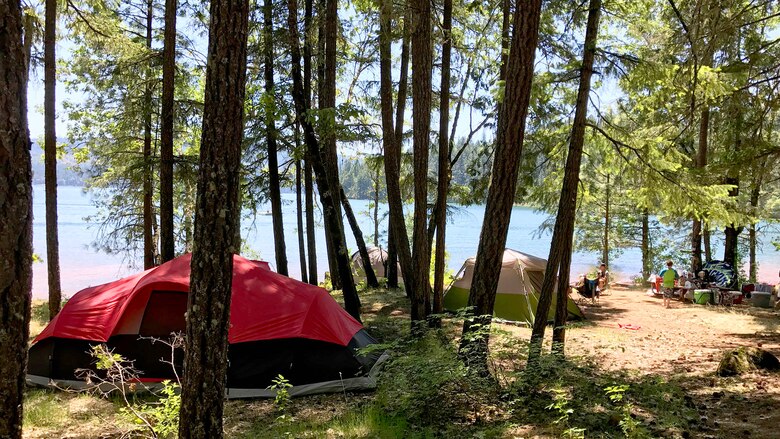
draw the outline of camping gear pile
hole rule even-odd
[[[536,310],[547,264],[547,260],[510,249],[504,251],[494,307],[494,317],[505,320],[525,323],[532,325],[537,316]],[[467,307],[469,292],[472,283],[476,258],[469,258],[464,263],[452,283],[444,294],[444,308],[449,311],[455,311]],[[569,320],[578,320],[584,318],[582,312],[574,301],[569,297],[567,307]],[[554,296],[549,312],[546,317],[549,322],[554,320],[556,300]]]
[[[294,386],[288,391],[292,395],[370,389],[376,386],[375,376],[381,353],[364,354],[357,350],[377,342],[325,290],[270,271],[267,263],[249,260],[236,255],[233,261],[232,297],[231,301],[227,382],[227,398],[272,397],[276,392],[267,389],[280,373]],[[86,386],[76,371],[83,368],[95,371],[95,360],[89,353],[91,345],[105,343],[113,352],[135,362],[134,367],[141,372],[140,382],[154,383],[176,378],[171,362],[180,370],[183,352],[179,349],[171,359],[171,347],[154,339],[167,340],[174,332],[184,332],[189,287],[191,255],[185,255],[151,269],[107,284],[85,289],[74,295],[34,341],[29,352],[28,381],[44,385],[55,384],[77,388]]]

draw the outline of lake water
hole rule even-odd
[[[63,294],[69,296],[86,287],[111,281],[139,270],[141,260],[126,260],[121,256],[102,253],[90,247],[97,234],[97,225],[89,224],[83,218],[96,213],[88,194],[84,194],[81,187],[60,186],[58,196],[61,273]],[[447,238],[448,268],[457,272],[465,259],[475,255],[484,213],[484,206],[458,207],[448,225]],[[550,235],[535,236],[546,216],[524,207],[514,207],[507,242],[507,247],[545,258],[549,253]],[[242,220],[242,235],[246,240],[252,256],[261,258],[275,264],[271,215],[255,215]],[[290,277],[300,278],[295,195],[283,194],[284,225]],[[41,257],[46,258],[44,185],[34,185],[34,251]],[[627,280],[641,271],[641,253],[639,249],[627,249],[611,263],[610,270],[615,278]],[[766,245],[759,254],[759,280],[775,283],[780,265],[780,254],[770,245]],[[368,212],[369,202],[365,200],[352,200],[352,204],[368,244],[374,228]],[[572,262],[572,275],[595,269],[601,255],[594,253],[575,253]],[[36,263],[33,267],[33,293],[35,298],[45,298],[47,293],[46,263]],[[318,210],[315,214],[318,224],[316,231],[319,279],[322,280],[327,264],[321,216]],[[380,244],[386,249],[386,217],[380,224]],[[348,229],[347,241],[351,252],[357,249],[354,239]],[[384,218],[385,206],[380,206],[380,219]]]

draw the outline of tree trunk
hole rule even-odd
[[[708,140],[709,117],[710,113],[708,106],[701,113],[698,148],[694,163],[696,168],[703,170],[706,166],[707,162]],[[692,268],[694,272],[698,272],[703,265],[702,256],[702,223],[700,219],[694,218],[692,226]]]
[[[408,86],[409,55],[410,38],[409,26],[405,19],[403,26],[399,81],[395,121],[395,125],[393,129],[392,116],[392,85],[390,65],[387,66],[390,91],[387,100],[389,106],[388,115],[390,121],[389,128],[395,134],[389,138],[396,146],[393,151],[393,156],[398,170],[397,179],[400,179],[400,172],[401,154],[403,143],[405,112]],[[398,288],[398,268],[399,262],[397,246],[392,225],[388,229],[388,288]],[[392,4],[390,4],[387,18],[388,22],[386,27],[388,33],[391,25]],[[397,215],[398,209],[389,209],[389,223],[393,224],[393,216]],[[385,150],[385,161],[389,156]],[[405,16],[408,16],[408,9],[405,9]],[[404,209],[400,208],[401,216]],[[405,294],[409,295],[408,288]],[[383,136],[383,142],[386,132]],[[388,42],[390,37],[388,34]]]
[[[450,81],[452,10],[452,0],[444,0],[443,11],[443,21],[442,30],[444,39],[442,46],[439,127],[439,141],[438,174],[436,208],[437,214],[436,219],[436,237],[434,269],[433,314],[439,314],[443,312],[443,299],[444,283],[447,206],[447,198],[449,187],[449,144],[450,140],[448,136],[449,124]]]
[[[725,234],[723,261],[731,265],[736,270],[740,269],[736,266],[737,261],[738,243],[738,238],[744,227],[738,226],[731,224],[725,228],[724,234]],[[725,180],[725,184],[734,185],[734,188],[729,191],[729,197],[737,197],[739,194],[739,177],[727,177]]]
[[[380,99],[383,136],[382,140],[385,157],[384,161],[389,214],[391,248],[394,247],[401,265],[407,296],[411,296],[415,288],[413,265],[408,236],[406,231],[400,187],[400,153],[401,141],[397,137],[397,133],[401,130],[393,125],[391,62],[391,30],[392,2],[388,0],[380,0]],[[390,258],[389,263],[391,269],[395,270],[395,262]],[[399,119],[395,123],[402,124],[404,119]],[[402,64],[402,77],[405,70]],[[400,98],[398,104],[402,105]],[[403,80],[399,86],[403,86]]]
[[[304,171],[305,189],[306,217],[306,226],[307,244],[309,257],[308,264],[308,282],[313,285],[318,285],[317,255],[315,229],[314,213],[313,184],[311,157],[307,151]],[[303,51],[304,55],[303,63],[304,67],[304,72],[303,72],[305,108],[311,108],[311,104],[312,90],[311,92],[312,72],[311,26],[313,11],[313,0],[305,0],[304,33]]]
[[[152,163],[152,106],[151,67],[147,66],[147,77],[144,95],[144,130],[143,151],[143,219],[144,249],[144,270],[156,266],[155,255],[155,243],[153,225],[154,221],[153,202]],[[146,47],[149,52],[152,46],[153,4],[152,0],[147,0],[146,31]]]
[[[329,187],[335,189],[331,196],[335,204],[329,208],[335,209],[335,215],[329,216],[324,221],[335,221],[339,224],[326,227],[326,240],[329,244],[329,255],[331,279],[334,289],[344,289],[346,283],[353,282],[350,269],[350,276],[344,278],[338,266],[340,257],[338,253],[343,252],[348,259],[342,217],[340,195],[338,189],[340,185],[338,169],[338,161],[336,127],[336,48],[338,29],[338,21],[337,0],[323,0],[321,12],[322,16],[319,29],[320,35],[319,45],[321,50],[319,56],[321,68],[320,103],[320,141],[321,155]],[[341,234],[329,235],[329,231],[337,231],[341,229]]]
[[[363,266],[366,275],[367,285],[372,288],[378,288],[379,286],[377,278],[373,269],[362,232],[350,204],[342,187],[340,189],[341,200],[347,219],[354,235]]]
[[[57,6],[56,0],[46,0],[45,20],[44,55],[45,85],[44,108],[45,140],[44,145],[45,161],[46,234],[49,301],[49,321],[60,311],[61,297],[58,232],[56,150],[57,146],[56,135],[56,32]]]
[[[553,333],[553,352],[563,357],[565,348],[565,327],[568,314],[567,310],[574,227],[576,216],[579,177],[588,105],[601,9],[601,0],[590,0],[584,45],[580,80],[575,109],[575,113],[566,165],[556,221],[551,242],[551,248],[533,328],[532,337],[529,353],[529,362],[538,357],[540,345],[543,339],[547,313],[549,308],[553,290],[556,284],[555,274],[558,270],[556,311]],[[610,182],[607,174],[607,182],[603,263],[608,264],[608,245],[610,221],[609,211],[610,199]]]
[[[25,54],[22,43],[23,31],[20,1],[0,0],[0,97],[0,329],[0,414],[0,438],[22,438],[22,407],[24,396],[30,313],[30,302],[32,282],[32,179],[29,132],[27,122],[27,75]]]
[[[387,264],[386,271],[388,288],[399,288],[398,277],[398,263],[397,248],[396,248],[392,225],[390,224],[390,220],[388,220],[388,255],[386,263]]]
[[[758,265],[756,257],[757,238],[756,223],[752,222],[749,227],[749,281],[753,283],[757,282],[757,277]],[[763,167],[761,167],[758,173],[755,184],[751,191],[750,203],[753,214],[757,211],[760,194],[761,176],[763,172]]]
[[[245,94],[246,60],[249,1],[212,0],[210,5],[209,54],[207,63],[195,226],[195,247],[192,255],[190,289],[187,314],[185,359],[179,427],[179,438],[221,438],[223,434],[222,420],[226,377],[233,257],[237,250],[235,238],[236,216],[240,216],[239,195],[239,173],[243,132],[243,110]]]
[[[609,267],[609,259],[610,245],[609,236],[611,224],[610,208],[611,196],[610,175],[606,174],[605,208],[605,218],[602,251],[602,263]],[[579,177],[577,177],[578,181]]]
[[[705,254],[705,261],[712,261],[712,254],[711,245],[709,225],[705,225],[704,228],[703,238],[703,242]]]
[[[478,373],[486,373],[489,333],[479,334],[490,327],[498,282],[515,193],[524,137],[532,84],[535,54],[538,40],[541,8],[541,0],[518,3],[514,13],[512,38],[507,67],[507,78],[501,116],[505,120],[497,134],[495,155],[492,167],[492,177],[487,199],[471,290],[469,296],[468,305],[474,307],[470,317],[464,323],[459,354],[467,363],[474,366]]]
[[[175,257],[174,220],[173,185],[174,114],[174,97],[177,5],[177,0],[166,0],[165,7],[165,28],[164,33],[162,95],[160,127],[160,248],[161,263],[171,260]]]
[[[501,63],[499,73],[499,81],[506,81],[506,77],[508,65],[508,59],[510,44],[511,42],[510,23],[512,15],[512,0],[502,0],[502,26],[501,55],[500,59]],[[497,104],[497,132],[502,130],[503,117],[502,104],[503,100],[499,100]]]
[[[275,246],[275,257],[278,273],[287,276],[288,270],[284,232],[282,206],[278,165],[275,118],[276,108],[275,102],[274,75],[273,20],[273,0],[264,0],[264,29],[263,33],[264,41],[264,67],[265,93],[268,98],[265,107],[266,138],[269,173],[269,192],[271,204],[274,240]]]
[[[375,247],[379,247],[379,218],[378,211],[380,199],[380,184],[381,174],[378,166],[375,173],[374,184],[374,196],[373,217],[374,229],[373,244]],[[385,269],[385,275],[386,273],[386,267]]]
[[[426,319],[430,312],[430,303],[431,287],[429,278],[430,268],[430,251],[427,238],[427,201],[428,197],[427,184],[430,135],[430,128],[432,85],[432,59],[431,4],[429,0],[413,0],[410,10],[412,73],[414,179],[414,214],[412,244],[412,256],[415,272],[411,300],[411,318],[413,326]]]
[[[647,208],[644,207],[642,215],[642,240],[641,244],[642,258],[642,282],[645,282],[649,278],[652,268],[652,264],[650,252],[649,218],[649,213]]]
[[[313,285],[318,285],[318,275],[316,242],[314,212],[313,184],[312,167],[308,159],[305,164],[305,191],[307,248],[309,256],[308,263],[308,282]]]
[[[300,159],[295,161],[296,209],[299,253],[301,272],[301,279],[303,283],[308,283],[307,265],[306,258],[304,232],[303,212],[302,193],[301,163]],[[296,128],[296,143],[298,143],[298,128]]]
[[[328,232],[332,236],[344,236],[340,218],[336,217],[337,211],[334,207],[335,200],[333,195],[338,191],[338,186],[331,189],[320,152],[320,146],[308,114],[300,70],[301,58],[299,44],[297,10],[297,0],[288,0],[288,26],[290,42],[290,50],[292,62],[291,69],[291,74],[293,81],[293,97],[297,117],[303,128],[304,134],[304,139],[308,152],[312,158],[312,164],[316,178]],[[342,237],[342,244],[336,253],[337,261],[337,268],[340,276],[345,280],[342,291],[347,312],[360,322],[360,301],[352,277],[349,258]]]

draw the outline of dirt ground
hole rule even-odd
[[[596,359],[602,368],[614,370],[634,370],[641,374],[658,374],[679,382],[687,392],[700,415],[700,421],[691,427],[690,437],[715,438],[780,438],[780,374],[761,371],[733,378],[720,378],[715,373],[723,351],[743,346],[761,347],[780,357],[780,314],[772,310],[755,308],[745,304],[728,307],[701,305],[673,301],[670,309],[664,309],[661,298],[648,296],[645,291],[612,288],[594,305],[588,298],[577,301],[588,320],[567,333],[567,356],[585,355]],[[530,337],[530,329],[514,328],[520,337]],[[630,325],[636,329],[625,329],[620,326]]]

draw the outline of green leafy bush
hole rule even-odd
[[[411,426],[422,427],[433,425],[447,425],[454,420],[463,419],[476,412],[480,403],[493,389],[490,384],[469,376],[466,369],[458,359],[454,346],[436,331],[431,331],[418,340],[411,340],[400,343],[385,367],[377,394],[377,402],[382,409],[390,414],[405,417]]]

